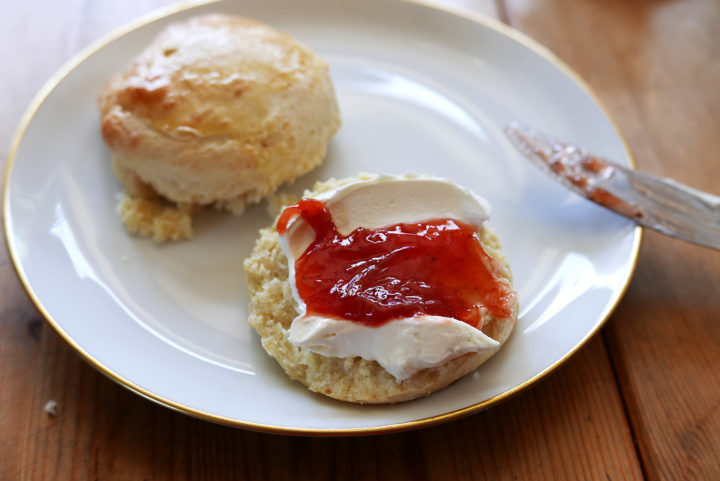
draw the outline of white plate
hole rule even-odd
[[[478,17],[456,14],[418,4],[383,0],[356,2],[274,0],[262,2],[222,2],[198,7],[137,25],[81,55],[53,79],[30,109],[9,160],[4,209],[6,233],[11,254],[26,289],[49,322],[96,367],[120,383],[160,403],[200,417],[251,429],[308,433],[368,433],[410,428],[449,419],[490,405],[529,385],[569,356],[599,328],[620,299],[634,268],[640,235],[633,224],[578,197],[547,179],[512,148],[501,132],[507,120],[516,119],[572,141],[622,164],[631,160],[612,124],[576,77],[541,46],[499,23]],[[326,399],[289,380],[260,347],[257,336],[247,325],[247,295],[241,263],[252,249],[258,229],[272,222],[261,205],[237,217],[210,212],[198,217],[195,240],[166,245],[127,236],[114,209],[121,187],[111,171],[109,154],[100,137],[96,96],[105,83],[170,22],[215,10],[259,18],[305,42],[329,61],[341,108],[344,126],[331,143],[325,165],[296,182],[295,188],[310,186],[316,179],[350,176],[362,171],[396,174],[410,171],[445,176],[485,196],[494,207],[492,219],[514,271],[521,304],[520,319],[516,331],[501,352],[475,372],[450,387],[423,399],[392,406],[358,406]]]

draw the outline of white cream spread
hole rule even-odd
[[[295,281],[295,262],[312,242],[315,235],[311,227],[299,215],[289,220],[285,234],[280,236],[280,243],[288,260],[290,284],[300,312],[289,329],[289,342],[322,355],[333,357],[358,357],[376,361],[400,382],[422,370],[440,365],[456,357],[471,352],[480,352],[497,348],[499,343],[465,322],[446,317],[422,315],[396,319],[376,327],[368,326],[348,320],[307,314],[305,302],[299,297]],[[348,184],[316,196],[325,202],[340,233],[346,235],[359,227],[374,229],[400,223],[409,223],[441,218],[453,218],[479,228],[490,216],[490,207],[486,200],[447,180],[429,176],[406,175],[402,176],[380,176]]]

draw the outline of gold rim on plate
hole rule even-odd
[[[292,428],[254,423],[211,414],[164,398],[145,389],[124,378],[100,363],[72,339],[45,308],[37,297],[22,269],[8,223],[9,213],[9,181],[17,151],[25,132],[39,109],[49,95],[71,72],[91,56],[117,39],[153,22],[177,13],[222,1],[218,0],[193,0],[162,8],[144,15],[94,42],[73,57],[51,77],[35,96],[22,117],[18,128],[11,143],[7,160],[3,188],[3,203],[4,231],[9,253],[15,269],[23,287],[34,305],[56,332],[91,364],[96,369],[117,383],[147,399],[174,410],[197,418],[225,425],[257,431],[284,434],[319,436],[346,436],[390,433],[435,425],[481,411],[510,398],[534,384],[555,370],[582,347],[606,322],[626,292],[637,264],[643,229],[636,225],[632,253],[632,263],[630,272],[615,301],[602,315],[601,319],[594,328],[569,351],[558,360],[530,379],[501,394],[464,408],[438,415],[406,422],[366,428],[315,429],[311,428]],[[399,0],[399,1],[453,14],[495,31],[521,44],[546,60],[575,82],[594,102],[609,122],[620,141],[631,166],[635,166],[634,158],[618,127],[589,85],[570,67],[547,48],[523,33],[495,19],[471,11],[428,3],[423,0]]]

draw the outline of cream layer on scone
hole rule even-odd
[[[422,315],[396,319],[376,327],[333,317],[308,314],[305,303],[298,293],[295,281],[295,262],[311,243],[315,234],[299,215],[289,221],[285,234],[280,234],[280,244],[288,260],[289,280],[298,308],[298,316],[294,319],[289,331],[289,342],[322,355],[340,357],[359,357],[377,362],[400,382],[422,370],[440,365],[451,359],[467,353],[488,351],[498,347],[499,343],[486,335],[480,330],[460,320],[441,316]],[[459,220],[480,229],[490,215],[490,206],[486,200],[448,180],[430,176],[405,175],[401,176],[380,176],[367,180],[360,180],[315,196],[326,203],[341,234],[348,234],[358,227],[377,228],[402,222],[410,223],[439,218],[450,218]]]

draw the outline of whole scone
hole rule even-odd
[[[288,339],[290,326],[298,313],[288,276],[287,260],[279,243],[279,235],[274,227],[261,229],[259,238],[251,255],[244,263],[250,295],[249,323],[259,334],[263,348],[274,358],[291,378],[301,382],[311,390],[339,400],[365,404],[397,403],[425,396],[446,386],[474,370],[498,351],[509,337],[517,322],[517,302],[513,301],[511,318],[501,319],[492,317],[483,324],[482,332],[499,342],[497,348],[480,353],[468,353],[450,360],[439,366],[422,370],[400,383],[377,362],[356,357],[341,358],[324,356],[291,344]],[[479,233],[479,237],[485,251],[497,260],[498,275],[512,282],[512,275],[506,258],[502,251],[496,234],[485,224]],[[333,180],[316,184],[312,192],[305,192],[304,197],[313,197],[321,193],[367,177]]]
[[[326,62],[290,37],[254,20],[226,15],[213,14],[170,25],[120,74],[111,80],[99,97],[103,138],[112,152],[114,167],[129,196],[119,205],[129,231],[164,240],[191,236],[189,214],[198,208],[210,205],[240,214],[247,204],[258,202],[284,182],[289,181],[319,165],[325,156],[327,143],[340,126],[338,109]]]

